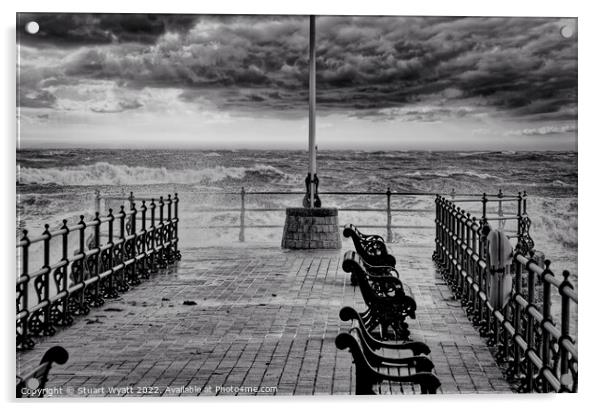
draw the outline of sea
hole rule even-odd
[[[249,211],[245,213],[245,240],[250,243],[280,245],[285,206],[301,206],[302,195],[254,195],[253,192],[302,192],[307,171],[307,152],[278,150],[217,150],[69,149],[45,149],[41,150],[18,150],[17,155],[17,212],[16,235],[19,239],[26,228],[32,237],[41,234],[46,223],[52,230],[60,227],[64,219],[76,224],[80,215],[93,218],[96,190],[103,196],[127,196],[132,191],[135,196],[156,198],[177,192],[180,199],[179,207],[181,247],[198,247],[239,243],[241,188],[246,189],[245,204],[247,209],[277,208],[276,212]],[[322,205],[341,208],[369,208],[375,211],[339,211],[340,224],[351,222],[357,225],[386,225],[386,191],[412,193],[468,194],[527,193],[527,211],[532,222],[530,230],[536,248],[551,260],[554,271],[568,270],[576,283],[578,275],[577,260],[577,179],[577,152],[451,151],[333,151],[318,152],[319,192],[371,192],[380,195],[321,195]],[[434,246],[434,197],[427,195],[401,195],[392,197],[392,208],[407,211],[393,212],[392,224],[402,227],[393,229],[393,242],[400,246],[420,244]],[[516,216],[517,206],[514,202],[504,203],[500,213],[499,204],[494,201],[488,203],[488,215]],[[101,201],[101,214],[107,214],[109,207],[117,210],[125,201]],[[481,203],[462,203],[476,218],[481,216]],[[502,228],[509,234],[516,232],[516,222],[508,221]],[[386,228],[372,228],[364,230],[385,235]],[[60,246],[57,241],[52,253],[58,255]],[[276,226],[271,228],[252,228],[253,225]],[[234,211],[205,211],[227,209]]]

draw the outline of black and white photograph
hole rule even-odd
[[[93,402],[103,398],[157,397],[422,395],[578,393],[578,16],[499,16],[299,14],[206,14],[25,12],[16,13],[16,257],[16,312],[9,314],[16,331],[16,398],[75,399]]]

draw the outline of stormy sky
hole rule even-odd
[[[17,102],[22,147],[63,147],[67,146],[252,148],[256,147],[305,148],[307,139],[308,21],[307,16],[132,15],[123,14],[18,14],[17,24],[19,49]],[[366,16],[318,16],[317,21],[317,143],[324,148],[425,149],[506,149],[575,150],[577,141],[577,29],[574,18],[478,18]],[[37,34],[27,34],[23,27],[32,20],[41,27]]]

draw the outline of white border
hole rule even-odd
[[[579,395],[521,396],[517,395],[445,396],[426,398],[359,398],[351,397],[283,398],[276,400],[232,400],[183,402],[143,401],[140,405],[152,409],[162,409],[167,406],[199,408],[215,407],[259,409],[304,409],[310,406],[344,407],[359,411],[368,408],[412,408],[446,410],[480,408],[492,410],[520,407],[562,409],[593,406],[597,392],[602,393],[601,362],[602,326],[600,300],[602,271],[597,257],[601,255],[599,189],[600,163],[600,101],[602,94],[600,88],[600,14],[593,2],[561,1],[530,2],[523,0],[505,0],[493,3],[484,1],[395,1],[327,2],[323,0],[308,0],[293,2],[255,0],[246,2],[225,0],[213,2],[163,1],[126,2],[122,0],[100,0],[96,3],[71,0],[23,0],[15,4],[2,3],[0,17],[3,35],[1,61],[2,98],[0,99],[3,131],[2,136],[2,201],[0,205],[4,229],[0,241],[4,297],[2,301],[4,325],[2,343],[4,358],[2,370],[2,398],[6,403],[13,399],[14,353],[14,288],[15,256],[14,252],[15,214],[15,82],[15,12],[20,11],[79,12],[116,12],[270,14],[351,14],[525,16],[579,17],[579,221],[580,321],[579,340],[581,361]],[[19,405],[26,408],[45,407],[67,409],[103,409],[107,407],[131,407],[140,400],[101,402],[84,401],[62,403],[46,400]],[[15,407],[14,400],[8,407]]]

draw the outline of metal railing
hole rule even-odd
[[[348,207],[337,208],[339,212],[380,212],[386,216],[386,225],[372,224],[367,225],[357,224],[361,228],[386,228],[386,242],[393,242],[393,229],[418,229],[435,230],[435,225],[405,225],[393,224],[393,213],[433,213],[435,209],[403,208],[396,208],[392,206],[392,199],[396,197],[435,197],[438,193],[418,192],[393,192],[388,188],[385,192],[350,191],[346,192],[340,191],[330,191],[320,192],[320,196],[342,196],[346,197],[357,196],[386,197],[386,208]],[[205,207],[194,210],[203,213],[239,213],[239,224],[204,225],[203,228],[217,229],[230,228],[239,228],[239,241],[244,242],[247,228],[283,228],[282,224],[278,225],[264,224],[249,224],[246,218],[248,213],[285,211],[286,207],[247,207],[248,196],[297,196],[301,199],[306,193],[302,191],[246,191],[243,186],[240,191],[216,192],[200,192],[196,194],[238,196],[240,200],[240,207]],[[450,195],[459,195],[452,191]],[[467,197],[474,194],[462,194]]]
[[[153,199],[126,197],[112,197],[116,199],[130,200],[129,211],[123,204],[116,215],[111,208],[105,218],[97,211],[93,220],[86,222],[83,214],[77,224],[69,226],[67,220],[63,220],[63,225],[57,230],[51,231],[47,223],[41,236],[30,239],[28,231],[24,229],[22,237],[17,243],[17,253],[19,264],[19,272],[16,284],[16,345],[18,350],[31,349],[35,344],[34,337],[54,335],[57,326],[67,326],[73,323],[74,316],[89,314],[90,308],[102,306],[106,299],[114,298],[149,277],[151,273],[163,268],[181,258],[178,248],[178,197],[176,192],[173,199],[169,194],[166,200],[161,196],[157,202]],[[30,270],[30,249],[37,244],[41,244],[42,268]],[[70,236],[76,236],[77,247],[69,252]],[[54,238],[60,241],[57,250],[51,250],[51,242]],[[60,258],[56,261],[51,261],[51,251],[58,251]],[[141,201],[140,208],[136,208],[136,201]]]
[[[520,392],[577,392],[577,373],[578,361],[576,341],[571,332],[571,304],[576,309],[578,303],[577,294],[566,270],[562,274],[562,278],[558,278],[550,269],[551,262],[547,259],[541,268],[533,257],[533,242],[528,233],[530,221],[526,212],[526,195],[505,196],[501,193],[493,198],[484,194],[480,199],[472,198],[449,200],[441,196],[436,197],[436,248],[433,256],[442,275],[482,336],[488,337],[488,345],[496,348],[496,362],[506,368],[506,376],[517,384]],[[516,245],[512,269],[514,280],[510,302],[503,309],[494,309],[488,300],[487,293],[489,271],[487,265],[487,241],[483,231],[490,222],[500,218],[517,220]],[[487,204],[492,201],[515,202],[517,206],[517,214],[505,217],[488,217]],[[480,202],[482,212],[477,219],[457,204]],[[552,312],[552,290],[558,294],[561,306],[559,326]],[[536,296],[541,292],[541,301],[536,301]]]

